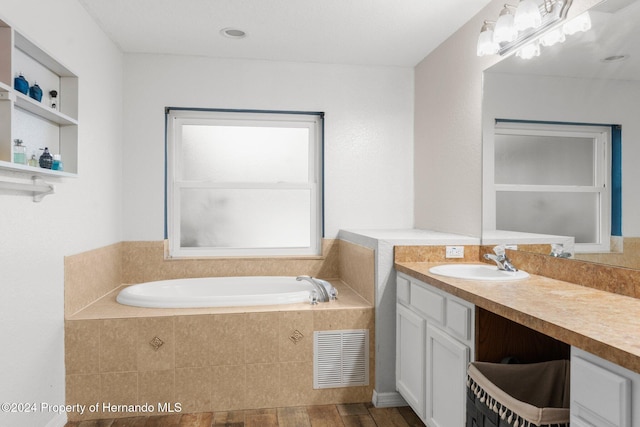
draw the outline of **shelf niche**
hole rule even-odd
[[[0,21],[0,168],[14,172],[67,177],[76,177],[78,170],[78,76],[3,20]],[[38,159],[47,146],[52,154],[61,154],[65,172],[38,168],[13,163],[13,147],[15,139],[21,139],[27,148],[26,156],[28,160],[34,153]],[[21,72],[31,86],[38,83],[43,93],[41,102],[37,101],[13,88],[13,79]],[[52,89],[58,92],[56,108],[51,107],[49,93]]]

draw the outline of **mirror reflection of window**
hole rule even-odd
[[[495,208],[496,230],[502,230],[575,237],[576,251],[609,250],[611,230],[611,128],[607,126],[574,125],[531,122],[497,121],[495,128],[493,186],[495,197]]]
[[[499,184],[542,185],[565,185],[594,186],[596,180],[594,167],[596,154],[593,137],[579,137],[548,135],[521,135],[511,134],[495,134],[495,155],[496,161],[495,182]]]
[[[170,256],[212,256],[317,255],[321,254],[322,192],[321,184],[322,158],[322,117],[321,113],[297,114],[178,109],[174,111],[169,110],[167,118],[167,222]]]

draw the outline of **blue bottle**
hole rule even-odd
[[[28,82],[20,72],[19,75],[14,78],[14,88],[18,91],[26,95],[28,94],[29,90],[29,84]]]
[[[53,158],[51,170],[56,170],[63,171],[64,169],[63,163],[60,154],[53,154]]]
[[[42,97],[42,89],[38,86],[37,82],[32,86],[30,87],[29,92],[29,96],[35,100],[39,102],[41,101]]]

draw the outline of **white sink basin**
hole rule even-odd
[[[529,274],[520,270],[515,272],[511,272],[500,270],[495,265],[481,264],[467,264],[461,263],[459,264],[449,264],[441,265],[430,268],[429,272],[435,274],[448,277],[473,280],[498,281],[511,281],[529,278]]]

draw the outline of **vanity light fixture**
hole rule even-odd
[[[526,59],[540,55],[540,46],[547,47],[565,41],[567,35],[572,35],[579,31],[586,31],[591,28],[591,21],[587,12],[563,24],[573,0],[521,0],[517,7],[505,4],[494,27],[490,27],[491,21],[484,21],[478,41],[477,56],[496,54],[505,55],[517,50],[517,56]],[[515,8],[515,15],[510,11]]]

